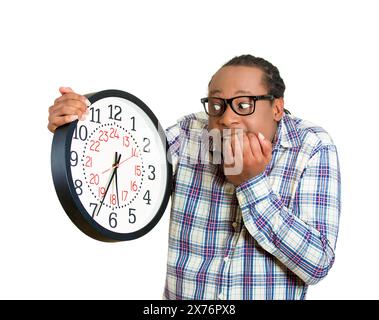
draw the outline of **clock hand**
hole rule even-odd
[[[98,215],[103,204],[110,186],[113,179],[116,171],[117,169],[118,162],[121,157],[121,155],[120,155],[117,160],[117,151],[115,154],[115,162],[112,167],[114,167],[114,168],[110,176],[105,192],[103,199],[101,200],[99,208],[96,214],[96,216]]]
[[[118,185],[117,172],[118,166],[119,168],[120,163],[121,153],[118,158],[117,167],[116,165],[115,172],[115,181],[116,187],[117,203],[118,207],[120,206],[119,201]]]
[[[132,155],[121,162],[117,164],[117,167],[122,166],[120,165],[127,161],[134,157],[139,157],[137,156]],[[113,166],[103,171],[102,174],[103,174],[111,170],[112,168],[113,170],[116,166],[116,164],[113,165]]]

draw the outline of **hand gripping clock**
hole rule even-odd
[[[126,92],[118,90],[107,90],[87,95],[91,103],[88,120],[76,121],[57,128],[54,135],[51,154],[51,166],[54,185],[59,199],[68,216],[79,229],[92,238],[103,241],[121,241],[135,239],[144,235],[156,225],[166,209],[171,192],[172,180],[172,170],[167,141],[163,130],[153,112],[138,98]]]

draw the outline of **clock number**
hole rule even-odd
[[[133,181],[131,181],[131,191],[137,191],[138,187],[135,180]]]
[[[116,205],[116,201],[117,197],[116,199],[116,194],[110,194],[110,202],[112,205]]]
[[[96,203],[90,203],[90,207],[94,206],[94,208],[92,214],[92,218],[94,218],[95,214],[98,204]]]
[[[99,141],[102,141],[107,142],[109,139],[108,135],[108,131],[105,131],[101,130],[100,129],[99,134],[100,132]]]
[[[78,139],[78,138],[83,141],[85,141],[87,138],[88,134],[87,127],[85,125],[81,125],[79,128],[79,130],[78,129],[76,126],[73,137],[74,139]],[[78,130],[79,132],[79,134],[78,135]]]
[[[116,138],[119,139],[119,134],[117,133],[117,129],[115,128],[110,128],[110,136],[108,137],[112,138]]]
[[[137,209],[129,208],[129,223],[134,224],[136,221],[136,217],[134,213],[132,212],[136,210]]]
[[[128,193],[128,191],[124,190],[122,192],[122,201],[126,201]]]
[[[150,145],[150,140],[148,138],[144,138],[143,141],[145,142],[147,139],[147,142],[143,149],[143,151],[148,153],[150,152],[150,148],[147,147]]]
[[[150,190],[147,190],[143,198],[145,200],[146,200],[148,205],[151,205]]]
[[[151,169],[151,175],[148,176],[148,179],[151,180],[155,180],[155,167],[153,165],[149,165],[148,168],[150,171]]]
[[[141,176],[141,166],[140,165],[136,165],[135,168],[135,175],[140,176]]]
[[[132,153],[131,157],[138,157],[137,149],[136,148],[132,148]]]
[[[76,179],[74,185],[75,183],[75,188],[77,195],[80,195],[78,196],[82,195],[83,191],[81,187],[82,187],[82,181],[80,179]]]
[[[116,106],[110,105],[108,107],[110,111],[110,114],[109,119],[118,120],[116,121],[121,121],[122,119],[120,115],[122,110],[120,106],[114,105]]]
[[[76,151],[71,151],[70,156],[71,166],[75,167],[77,165],[78,161],[78,155]]]
[[[99,187],[98,194],[99,198],[104,198],[105,192],[105,188],[103,187]]]
[[[110,227],[115,228],[117,227],[117,213],[113,212],[109,215],[109,223]]]
[[[123,139],[123,146],[128,147],[129,147],[130,143],[129,140],[129,136],[124,136]]]
[[[91,173],[90,176],[90,184],[93,184],[98,185],[99,183],[99,176],[100,175],[96,174]]]
[[[91,140],[90,141],[91,145],[90,146],[90,150],[93,151],[99,152],[100,150],[98,149],[100,145],[100,142],[99,141]]]
[[[88,167],[92,167],[92,157],[88,156],[86,156],[86,161],[85,166]]]
[[[95,110],[92,106],[92,108],[90,108],[91,112],[91,120],[89,121],[93,122],[101,124],[100,119],[100,109],[96,108]],[[95,120],[96,117],[96,122]]]
[[[132,129],[130,130],[135,131],[136,131],[135,126],[135,117],[131,117],[132,123]]]

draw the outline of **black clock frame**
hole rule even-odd
[[[100,241],[109,242],[123,241],[136,239],[146,234],[154,228],[161,218],[166,209],[172,190],[172,164],[167,141],[164,131],[155,115],[144,102],[135,96],[125,91],[110,89],[86,95],[91,104],[101,99],[109,97],[118,97],[123,98],[132,102],[140,108],[152,121],[166,149],[167,180],[164,197],[160,207],[152,220],[144,227],[132,233],[119,233],[108,230],[95,221],[87,212],[80,200],[76,192],[71,173],[70,155],[72,138],[74,131],[77,126],[78,120],[72,122],[57,128],[54,135],[51,152],[51,167],[54,185],[59,200],[66,213],[73,223],[84,233],[92,238]]]

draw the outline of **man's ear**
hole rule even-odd
[[[273,119],[278,122],[280,121],[283,116],[284,112],[284,101],[283,97],[279,97],[281,98],[276,98],[273,102],[272,110],[273,114]]]

